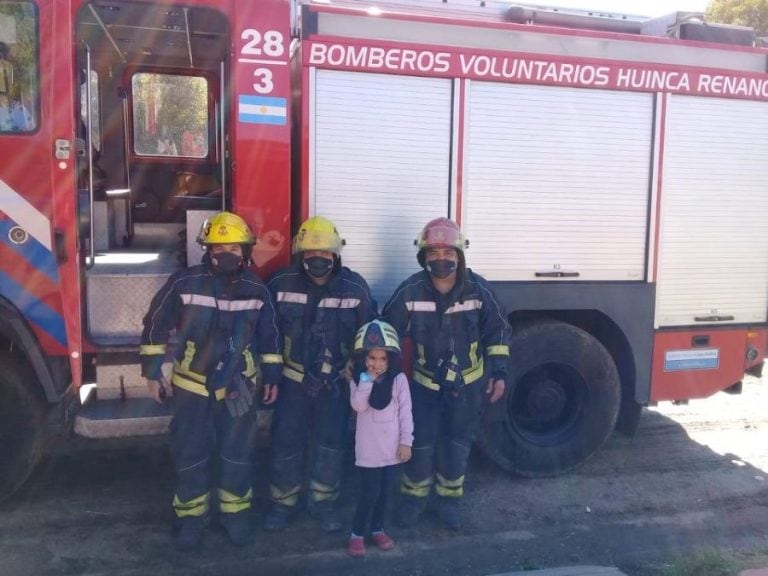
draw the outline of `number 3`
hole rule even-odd
[[[274,88],[272,71],[266,68],[258,68],[253,71],[254,78],[258,80],[258,82],[253,84],[253,88],[257,93],[264,94],[270,93]]]

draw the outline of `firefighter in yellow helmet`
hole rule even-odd
[[[447,218],[437,218],[427,223],[415,242],[418,250],[417,259],[424,270],[411,276],[399,286],[384,309],[384,318],[403,336],[409,336],[413,342],[413,407],[415,434],[411,460],[405,464],[400,484],[404,501],[399,513],[400,524],[414,525],[424,508],[434,483],[436,487],[439,514],[447,528],[458,529],[461,525],[459,507],[471,445],[479,428],[484,392],[493,403],[503,396],[507,371],[509,329],[505,310],[486,280],[466,267],[464,252],[469,245],[457,224]]]
[[[341,265],[341,253],[344,243],[334,224],[326,218],[316,215],[302,223],[293,241],[294,262],[291,266],[276,273],[268,284],[277,301],[279,324],[284,340],[283,367],[280,398],[275,413],[272,432],[272,454],[270,470],[270,495],[273,505],[264,522],[265,530],[276,531],[284,529],[290,517],[297,511],[303,482],[302,473],[309,423],[314,426],[310,439],[314,456],[310,472],[308,506],[324,531],[338,531],[342,526],[335,507],[339,492],[345,435],[349,416],[348,379],[344,375],[352,356],[357,328],[376,317],[377,307],[362,276]]]
[[[176,474],[176,484],[173,506],[176,516],[175,544],[182,550],[194,550],[200,545],[208,515],[211,486],[211,459],[216,458],[219,479],[216,494],[220,520],[234,545],[245,545],[250,541],[251,457],[256,422],[252,409],[253,399],[261,386],[263,403],[268,404],[275,402],[282,365],[282,344],[276,322],[276,307],[267,286],[248,266],[255,238],[243,218],[228,212],[222,212],[204,221],[197,240],[205,249],[202,264],[174,273],[156,295],[145,318],[140,350],[143,375],[146,379],[150,393],[157,402],[163,402],[167,385],[162,370],[170,333],[175,329],[177,342],[172,350],[173,370],[171,381],[174,399],[170,441],[171,453]]]

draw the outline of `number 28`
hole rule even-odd
[[[274,30],[269,30],[263,33],[253,29],[244,29],[241,34],[241,40],[247,41],[241,50],[241,54],[245,55],[258,56],[262,55],[275,58],[282,56],[285,52],[284,39],[282,33]]]
[[[241,49],[241,54],[248,56],[265,56],[273,58],[277,58],[283,55],[285,51],[284,40],[283,36],[280,32],[273,30],[269,30],[263,33],[254,29],[245,29],[241,34],[241,40],[247,41]],[[254,91],[260,94],[267,94],[272,92],[274,88],[273,75],[272,71],[268,68],[261,67],[254,70],[253,74],[255,81],[253,85]]]

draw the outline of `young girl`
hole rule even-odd
[[[356,445],[356,464],[361,474],[361,491],[347,548],[348,555],[358,558],[365,555],[364,535],[370,527],[372,541],[382,550],[391,550],[396,543],[384,532],[384,522],[388,495],[397,477],[399,463],[410,460],[413,437],[413,424],[410,393],[407,378],[399,369],[400,348],[398,334],[391,325],[376,319],[362,326],[357,333],[354,350],[358,361],[354,372],[359,375],[357,383],[353,378],[350,384],[350,404],[357,414]]]

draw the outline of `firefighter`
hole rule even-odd
[[[437,510],[442,521],[448,528],[456,530],[461,526],[459,507],[471,445],[478,432],[485,393],[493,403],[504,395],[509,352],[508,343],[509,329],[504,308],[492,292],[486,280],[466,267],[464,252],[468,244],[457,225],[447,218],[438,218],[426,224],[415,242],[418,249],[417,260],[424,270],[413,275],[399,286],[384,309],[384,316],[400,334],[411,338],[413,353],[412,395],[413,399],[414,441],[411,460],[405,464],[401,482],[402,504],[398,514],[399,523],[407,526],[415,524],[426,505],[432,487],[436,482]]]
[[[321,528],[329,533],[342,528],[336,508],[339,491],[344,447],[349,424],[349,368],[357,330],[376,316],[377,308],[366,282],[360,275],[342,266],[340,253],[344,243],[332,221],[316,215],[303,223],[293,241],[294,262],[291,266],[276,273],[270,281],[269,286],[277,301],[279,320],[284,339],[284,363],[280,394],[272,430],[272,453],[270,471],[270,494],[272,506],[265,519],[264,528],[269,531],[281,531],[298,508],[303,476],[304,453],[310,427],[309,511],[320,523]]]
[[[193,550],[200,544],[209,513],[211,474],[211,458],[216,455],[219,519],[234,545],[245,545],[250,541],[251,475],[251,455],[256,427],[255,412],[251,406],[259,383],[263,382],[263,403],[275,402],[282,363],[282,343],[277,326],[275,305],[267,286],[248,266],[254,238],[247,224],[236,214],[222,212],[205,221],[197,239],[205,249],[202,264],[174,273],[156,295],[145,318],[141,344],[142,373],[152,396],[159,403],[165,396],[164,378],[161,369],[170,332],[175,329],[177,342],[173,354],[173,419],[170,430],[170,448],[176,475],[176,487],[173,503],[176,519],[175,544],[182,550]]]

